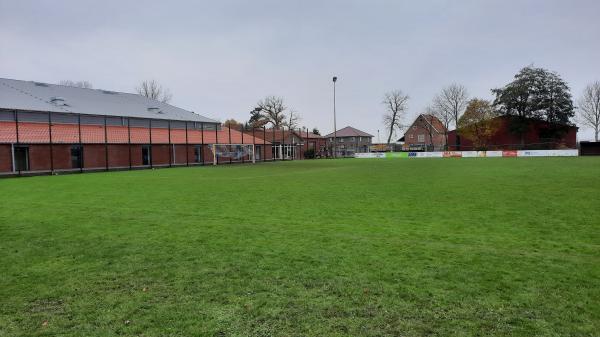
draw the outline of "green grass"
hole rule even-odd
[[[372,160],[329,160],[85,174],[0,180],[0,336],[485,336],[599,336],[600,326],[600,158],[480,158],[472,159]]]

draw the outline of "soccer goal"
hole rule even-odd
[[[255,163],[255,148],[253,144],[212,144],[210,147],[212,151],[213,155],[213,165],[217,165],[218,162],[233,162],[231,161],[240,162],[246,162],[244,161]]]

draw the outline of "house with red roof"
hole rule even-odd
[[[446,136],[447,130],[443,123],[436,117],[430,114],[420,114],[410,126],[407,130],[404,135],[399,141],[404,142],[403,147],[403,151],[440,151],[445,149],[446,143]]]

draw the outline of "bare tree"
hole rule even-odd
[[[387,145],[389,145],[393,136],[397,130],[401,130],[405,127],[401,123],[402,118],[407,111],[409,96],[405,94],[400,90],[393,90],[385,94],[382,102],[385,106],[387,110],[383,117],[383,122],[388,131]]]
[[[421,123],[415,123],[418,127],[420,129],[424,130],[427,134],[429,142],[429,147],[427,144],[427,139],[425,139],[426,151],[434,151],[435,149],[434,140],[434,136],[436,132],[435,126],[433,125],[435,116],[434,113],[434,109],[431,107],[427,107],[425,113],[421,114],[418,118],[421,118]]]
[[[289,117],[287,124],[287,125],[290,129],[294,129],[298,127],[298,123],[300,122],[301,118],[297,113],[295,110],[290,110]]]
[[[442,105],[439,104],[437,97],[433,100],[433,104],[426,109],[428,114],[430,114],[434,116],[440,120],[444,127],[444,149],[447,149],[448,143],[448,132],[450,127],[454,120],[453,114],[449,110],[445,109]]]
[[[83,81],[62,80],[61,80],[58,84],[60,85],[73,87],[86,88],[90,89],[94,87],[93,86],[91,83],[91,82],[83,80]]]
[[[284,113],[287,108],[283,102],[283,98],[274,96],[268,96],[257,103],[258,108],[259,108],[263,118],[266,122],[271,124],[275,128],[280,128],[286,124],[286,117]]]
[[[468,93],[465,87],[459,84],[451,84],[443,89],[434,99],[433,106],[433,110],[438,118],[443,121],[440,117],[441,115],[445,119],[449,119],[449,120],[456,128],[461,115],[467,107],[468,101]],[[460,139],[457,133],[455,147],[459,150],[460,144]]]
[[[585,88],[582,96],[579,101],[579,112],[578,116],[581,123],[593,129],[595,134],[595,141],[599,142],[600,126],[600,81],[596,81]]]
[[[149,98],[155,100],[165,103],[169,103],[172,99],[172,95],[168,89],[164,87],[155,80],[146,80],[141,82],[139,86],[135,88],[136,92],[141,95]]]

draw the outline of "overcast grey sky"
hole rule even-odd
[[[258,100],[267,95],[279,95],[302,116],[302,124],[311,128],[317,126],[323,134],[332,131],[332,76],[337,75],[338,128],[351,125],[375,135],[382,127],[382,96],[387,91],[399,88],[410,95],[409,114],[411,118],[424,110],[436,92],[453,81],[465,85],[472,96],[490,98],[490,88],[505,85],[521,67],[531,64],[557,71],[570,85],[576,99],[587,83],[600,79],[600,0],[560,1],[457,0],[415,1],[283,1],[131,1],[50,1],[0,0],[0,77],[55,83],[63,79],[88,80],[97,88],[131,92],[140,80],[154,78],[170,88],[174,96],[173,104],[216,119],[233,118],[244,121]],[[591,138],[591,132],[580,132],[580,139]]]

